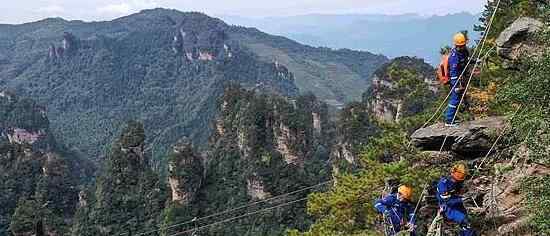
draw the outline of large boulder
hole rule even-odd
[[[415,161],[413,165],[415,166],[413,167],[424,168],[429,168],[433,166],[444,166],[454,162],[462,160],[460,158],[460,157],[449,151],[440,152],[438,151],[422,151],[419,156],[419,160]]]
[[[439,151],[446,137],[447,139],[443,148],[444,151],[451,151],[463,155],[467,157],[474,158],[481,154],[485,154],[491,148],[493,137],[501,131],[504,125],[504,119],[499,117],[491,117],[485,119],[465,122],[457,127],[445,127],[445,125],[441,123],[435,124],[431,126],[417,130],[411,135],[412,144],[418,148],[425,151]]]
[[[537,56],[544,50],[540,50],[542,46],[535,41],[533,35],[544,27],[543,23],[535,19],[527,17],[521,17],[514,22],[500,34],[496,41],[498,54],[502,57],[509,60],[515,61],[526,55]]]

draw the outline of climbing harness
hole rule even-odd
[[[474,65],[474,70],[476,69],[480,62],[482,58],[481,57],[483,51],[493,22],[500,5],[501,0],[498,0],[494,12],[493,12],[488,25],[483,36],[481,44],[480,49],[477,54],[478,54],[476,61]],[[437,215],[430,226],[427,236],[442,236],[442,227],[443,219],[442,215],[439,210]],[[471,73],[468,79],[465,90],[462,95],[458,105],[457,109],[458,111],[464,101],[465,95],[466,95],[473,77],[474,73]],[[439,153],[441,155],[446,142],[449,136],[447,133],[440,148]],[[443,102],[438,109],[437,113],[434,114],[430,120],[438,114],[443,105]],[[458,112],[454,114],[451,124],[455,122]],[[485,58],[494,47],[489,49],[483,58]],[[467,68],[474,56],[470,58],[465,68]],[[466,70],[463,70],[458,80],[460,80],[464,74]],[[446,100],[450,97],[451,93],[450,92],[445,100]],[[455,88],[451,88],[451,91]]]
[[[392,221],[391,217],[390,217],[385,214],[383,214],[383,219],[385,236],[392,236],[396,235],[397,232],[396,231],[395,226]]]
[[[499,0],[492,15],[488,26],[485,30],[483,35],[481,47],[476,47],[474,52],[465,66],[466,69],[471,64],[476,54],[477,54],[477,59],[474,65],[474,70],[480,62],[484,60],[495,47],[495,46],[488,50],[485,55],[481,57],[490,29],[495,17],[497,10],[498,12],[499,6],[501,1]],[[450,97],[453,91],[461,83],[459,83],[463,78],[466,71],[467,70],[463,70],[458,78],[458,82],[451,88],[449,92],[445,98],[433,114],[420,128],[425,128],[428,124],[432,122],[432,120],[440,115],[440,112],[445,105],[447,101]],[[460,101],[458,108],[463,101],[469,85],[474,73],[472,73],[468,81],[466,89]],[[446,136],[442,145],[440,152],[440,154],[444,146],[448,136]],[[410,148],[411,144],[412,144],[412,140],[410,140],[406,148]],[[455,113],[455,115],[453,118],[453,123],[455,122],[456,116],[459,113]]]
[[[481,56],[486,43],[488,37],[488,33],[489,33],[493,22],[500,5],[501,1],[502,0],[498,0],[497,5],[496,3],[495,9],[491,17],[482,39],[480,51],[479,51],[477,59],[474,65],[474,70],[475,70],[481,61]],[[466,85],[465,90],[462,95],[460,101],[458,105],[457,110],[461,110],[460,109],[461,106],[464,101],[465,96],[470,86],[471,81],[475,73],[471,73],[468,80]],[[439,152],[441,154],[449,135],[447,134],[446,134]],[[456,120],[456,118],[458,114],[458,112],[456,112],[453,117],[451,124],[453,124]]]
[[[440,104],[436,110],[428,120],[420,127],[421,129],[427,127],[435,118],[440,116],[441,114],[442,108],[447,104],[447,100],[449,99],[451,95],[453,90],[457,88],[457,86],[461,84],[457,82],[450,90],[446,97],[445,98]],[[492,50],[496,48],[494,45],[491,49],[489,49],[481,59],[481,61],[485,60],[489,55],[489,54]],[[457,80],[460,82],[463,78],[463,76],[465,72],[465,70],[464,70]],[[466,65],[466,67],[468,67],[475,56],[472,56]],[[408,142],[407,149],[408,147],[409,149],[412,144],[412,139]],[[475,55],[480,52],[477,51],[477,48],[473,55]]]

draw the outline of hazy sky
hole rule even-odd
[[[38,20],[48,17],[62,17],[69,20],[108,20],[133,13],[143,9],[160,7],[177,9],[183,11],[200,11],[214,16],[227,15],[235,15],[251,17],[299,15],[314,13],[331,14],[354,13],[380,13],[389,14],[418,13],[424,15],[443,14],[467,11],[474,13],[480,12],[487,0],[347,0],[1,0],[0,7],[0,23],[20,23]]]

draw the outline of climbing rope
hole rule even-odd
[[[137,236],[151,233],[161,231],[159,230],[167,229],[191,223],[196,221],[213,217],[225,214],[232,212],[251,206],[256,205],[260,203],[269,201],[285,196],[295,193],[303,191],[322,185],[327,184],[334,181],[328,181],[323,183],[285,194],[280,195],[272,198],[256,202],[218,213],[204,217],[191,221],[189,221],[173,225],[153,231],[150,231],[145,233],[137,234]],[[278,205],[264,209],[248,213],[209,224],[190,230],[183,231],[170,236],[175,236],[185,234],[191,232],[195,232],[199,230],[228,222],[253,215],[286,206],[299,202],[307,200],[307,198],[304,198]],[[487,34],[490,30],[494,17],[499,7],[500,1],[499,0],[496,7],[483,39],[482,40],[482,45],[478,53],[478,58],[474,66],[474,70],[479,63],[484,46],[487,38]],[[468,80],[466,88],[458,106],[460,107],[468,90],[473,74],[472,74]],[[425,127],[435,116],[435,115],[440,112],[436,112],[426,123],[423,127]],[[438,109],[438,111],[444,106],[442,106],[450,96],[450,92],[442,104]],[[416,212],[419,208],[420,200],[416,207],[414,216],[416,216]],[[442,147],[440,151],[441,152],[448,136],[448,134],[444,140]],[[465,72],[465,71],[464,70],[458,80],[461,80]],[[468,62],[467,66],[471,63],[473,56]],[[453,118],[453,122],[455,121],[457,113]],[[423,196],[425,188],[422,192],[421,197]],[[455,88],[456,84],[451,90]]]
[[[430,225],[428,229],[426,236],[442,236],[442,225],[444,220],[442,215],[441,212],[438,211],[437,215],[436,216]]]
[[[419,208],[421,203],[423,200],[424,194],[425,194],[427,189],[429,185],[427,184],[426,184],[423,189],[416,205],[415,209],[413,213],[413,217],[411,218],[411,222],[414,222],[415,217],[416,219],[417,212]]]
[[[390,228],[388,226],[388,221],[386,215],[382,214],[381,217],[382,218],[381,222],[384,228],[384,232],[385,236],[390,236],[393,234],[390,232]],[[379,199],[383,198],[388,191],[389,187],[388,188],[388,184],[385,184],[385,186],[381,193]],[[392,227],[393,229],[393,226]]]
[[[455,113],[451,122],[451,124],[454,124],[456,120],[456,118],[459,112],[461,106],[464,100],[470,85],[471,81],[473,77],[473,73],[472,73],[469,78],[467,82],[465,90],[462,95],[459,103],[457,107],[457,112]],[[449,134],[447,133],[444,139],[440,149],[439,151],[440,155],[443,150],[447,140],[449,136]],[[478,57],[478,59],[474,65],[474,69],[476,68],[480,59]],[[459,84],[458,82],[455,84]],[[487,54],[489,53],[488,51]]]
[[[495,184],[497,176],[498,175],[494,174],[492,175],[491,188],[491,196],[490,207],[496,208],[494,209],[496,210],[491,210],[491,217],[493,225],[493,227],[495,231],[497,230],[497,226],[495,218],[495,214],[498,213],[502,213],[500,208],[498,206],[498,201],[495,195]],[[533,129],[531,126],[525,138],[521,143],[522,144],[526,143],[527,141],[530,137],[532,133]],[[519,106],[514,115],[512,118],[512,121],[516,115],[517,115],[519,110],[522,106]],[[478,170],[483,166],[485,160],[483,160],[481,164],[475,169]],[[545,106],[541,106],[539,110],[540,114]],[[491,149],[484,158],[485,159],[488,157],[491,152]],[[495,146],[498,141],[498,137],[497,139],[493,145],[493,147]],[[511,120],[510,123],[508,124],[511,124]]]
[[[489,22],[483,36],[481,40],[481,45],[478,52],[476,47],[477,54],[477,58],[473,67],[473,71],[477,68],[480,62],[485,59],[494,48],[494,46],[486,52],[484,56],[482,57],[487,39],[492,25],[501,2],[501,0],[498,0]],[[442,228],[443,218],[441,212],[438,212],[432,223],[429,228],[427,235],[432,236],[438,236],[442,235]],[[462,95],[457,107],[457,111],[454,115],[451,123],[455,123],[457,115],[464,100],[470,86],[471,81],[475,73],[470,73],[466,86],[465,90]],[[438,115],[444,104],[458,84],[459,84],[466,70],[464,69],[458,79],[458,81],[447,96],[443,102],[438,108],[436,112],[424,125],[424,127],[434,118]],[[439,155],[441,155],[449,135],[447,132],[443,141],[439,151]],[[468,62],[465,68],[467,68],[476,54],[475,52]],[[496,144],[496,141],[495,143],[491,149],[493,149]],[[497,141],[501,138],[497,138]],[[492,151],[490,149],[489,153]]]
[[[203,229],[211,227],[217,225],[225,223],[239,219],[254,215],[261,213],[266,212],[286,206],[287,206],[300,202],[306,201],[309,198],[305,197],[307,198],[303,198],[296,200],[292,201],[281,204],[271,207],[256,211],[233,217],[202,226],[195,228],[178,232],[174,234],[168,235],[171,236],[177,236],[182,235],[193,232],[197,232]]]
[[[447,106],[447,101],[449,98],[453,90],[458,86],[460,81],[462,80],[462,76],[465,72],[465,69],[459,77],[458,81],[450,90],[446,97],[440,104],[436,110],[433,114],[420,128],[421,129],[426,127],[435,119],[433,118],[440,117],[441,115],[442,109],[446,104]],[[489,55],[489,53],[497,46],[493,46],[492,48],[488,50],[485,54],[480,60],[482,61],[486,59]],[[474,56],[472,57],[471,57],[466,66],[467,68],[470,63],[470,61],[476,56]],[[408,144],[407,149],[412,145],[412,139],[411,139]],[[478,52],[474,52],[474,55],[478,53]],[[476,50],[477,51],[477,47]]]
[[[485,163],[486,160],[493,151],[500,140],[505,134],[510,127],[511,129],[511,123],[515,118],[519,112],[522,107],[523,106],[519,106],[514,113],[511,119],[499,135],[492,145],[490,149],[482,159],[480,163],[476,166],[476,171],[479,171]]]
[[[434,113],[424,124],[421,128],[425,128],[434,118],[436,118],[446,103],[452,93],[452,92],[463,78],[466,71],[467,70],[463,70],[460,75],[458,79],[458,82],[452,87],[450,91]],[[479,55],[481,55],[482,50],[478,50],[478,46],[474,50],[474,52],[467,62],[465,66],[466,69],[472,62],[475,57],[476,54],[478,54],[478,60],[476,60],[476,63],[480,62]],[[491,27],[487,27],[485,31],[482,39],[483,43],[481,48],[479,49],[483,49],[486,38],[490,28]],[[499,1],[491,18],[490,23],[489,25],[491,25],[494,19],[495,14],[498,9],[500,2],[500,0]],[[493,46],[481,60],[483,60],[487,57],[489,52],[495,47]]]
[[[481,56],[486,42],[491,28],[495,18],[496,14],[499,9],[500,4],[502,0],[498,0],[489,22],[489,23],[484,33],[481,43],[480,53],[478,53],[478,57],[474,65],[474,70],[476,69],[480,62]],[[468,91],[471,81],[473,77],[474,73],[471,73],[467,82],[465,90],[462,95],[459,103],[457,107],[457,111],[454,115],[451,123],[454,123],[455,121],[461,106]],[[440,148],[439,153],[441,154],[444,148],[446,142],[449,136],[447,133]]]
[[[493,225],[493,228],[496,233],[497,228],[495,216],[496,213],[502,214],[502,210],[498,207],[499,203],[496,197],[495,192],[495,184],[497,177],[496,173],[492,174],[491,189],[491,198],[490,205],[488,209],[491,207],[495,209],[490,211]],[[521,144],[525,144],[527,141],[531,136],[533,129],[533,127],[531,127],[528,132]],[[542,107],[541,105],[540,112],[542,112],[543,105]],[[516,155],[514,152],[514,156]],[[524,162],[523,167],[525,164]],[[481,166],[478,167],[481,168]]]
[[[389,218],[384,214],[382,214],[383,218],[383,222],[385,233],[385,235],[395,235],[396,233],[393,223],[394,222],[391,222],[391,218],[387,219]],[[418,201],[413,212],[413,216],[410,220],[409,223],[412,222],[414,222],[416,215],[417,212],[419,208],[425,193],[426,193],[427,187],[430,185],[426,184],[423,189],[420,196]],[[388,224],[392,226],[391,227],[394,234],[388,233]],[[390,222],[391,223],[388,223],[388,219]]]
[[[272,201],[281,198],[312,189],[332,183],[334,180],[322,182],[321,183],[294,191],[269,198],[262,200],[239,206],[235,208],[225,210],[221,212],[216,213],[202,217],[191,220],[173,224],[165,227],[160,227],[157,229],[136,234],[135,236],[139,236],[146,235],[164,230],[171,229],[176,227],[181,226],[200,221],[201,220],[212,218],[218,216],[228,214],[240,210],[266,202]],[[121,235],[125,235],[128,233],[122,233]]]
[[[463,79],[466,70],[462,70],[461,74],[457,80],[459,81],[451,88],[449,92],[445,98],[441,103],[438,108],[430,118],[426,121],[422,127],[423,128],[427,126],[434,118],[438,117],[439,114],[440,116],[440,112],[445,105],[446,105],[447,101],[452,93],[452,91],[461,83],[457,83]],[[468,61],[465,67],[466,68],[469,66],[475,57],[476,54],[481,55],[481,50],[478,50],[477,47],[476,47],[472,56]],[[487,51],[487,52],[482,58],[477,60],[484,60],[489,54],[489,53],[494,47]]]

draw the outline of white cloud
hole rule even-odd
[[[115,4],[111,4],[98,8],[97,9],[98,12],[104,14],[109,14],[118,15],[127,14],[145,9],[155,8],[160,6],[156,1],[152,0],[133,0],[129,1]]]
[[[360,13],[384,13],[388,14],[413,13],[419,13],[427,15],[438,14],[438,15],[467,10],[471,12],[480,12],[487,0],[359,0],[278,0],[274,1],[264,0],[87,0],[83,1],[67,0],[0,0],[0,23],[21,23],[51,17],[63,17],[67,19],[82,20],[108,20],[140,11],[140,10],[161,7],[176,9],[183,11],[201,11],[211,15],[239,15],[248,17],[252,16],[257,17],[293,15],[320,13],[331,14]]]
[[[58,5],[48,5],[50,6],[41,7],[36,10],[37,12],[46,13],[59,13],[64,11],[65,9],[62,7]]]
[[[118,4],[110,4],[99,8],[96,10],[100,13],[107,14],[126,14],[130,13],[131,9],[131,7],[129,4],[125,3],[122,3]]]
[[[160,4],[153,0],[132,0],[131,3],[132,7],[136,10],[148,9],[155,8],[160,6]]]

